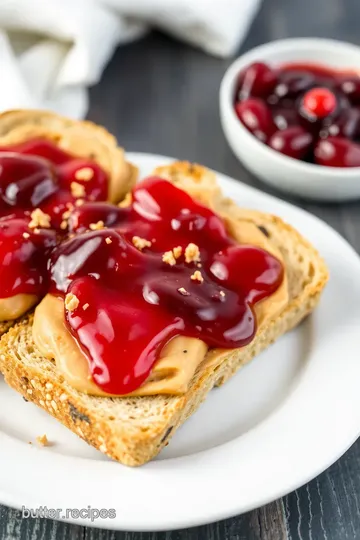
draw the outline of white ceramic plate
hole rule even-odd
[[[157,460],[141,468],[130,469],[109,460],[87,445],[41,410],[24,400],[0,381],[0,502],[14,507],[63,509],[60,516],[64,517],[66,508],[116,509],[116,519],[66,519],[79,524],[124,530],[165,530],[202,524],[242,513],[282,496],[310,480],[340,457],[360,434],[360,358],[360,258],[334,230],[318,219],[295,207],[246,186],[220,174],[219,179],[224,191],[241,205],[278,214],[296,227],[315,244],[327,261],[332,276],[319,307],[299,328],[282,338],[220,389],[213,390],[202,407],[179,431]],[[158,165],[167,162],[167,158],[142,154],[129,155],[145,175]],[[27,443],[45,432],[54,445],[43,449]]]

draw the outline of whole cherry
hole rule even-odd
[[[274,93],[277,98],[294,98],[298,96],[312,87],[315,83],[315,77],[310,73],[305,71],[287,70],[280,73],[278,77],[278,83],[275,88]]]
[[[324,138],[328,136],[344,137],[350,139],[354,139],[360,135],[360,108],[349,108],[341,111],[339,115],[332,121],[330,125],[326,127],[323,134]]]
[[[287,156],[300,160],[304,158],[309,152],[314,141],[313,135],[300,126],[293,126],[275,133],[269,138],[268,145],[275,150]]]
[[[237,99],[240,100],[246,99],[252,96],[255,97],[263,97],[273,90],[276,84],[276,76],[273,70],[267,65],[261,62],[255,62],[242,71],[240,73],[238,78],[237,93]]]
[[[347,96],[351,103],[356,104],[360,104],[360,77],[352,76],[354,77],[347,77],[340,81],[338,87],[340,92]]]
[[[256,137],[263,142],[266,142],[273,132],[276,130],[270,110],[263,101],[257,98],[251,98],[237,103],[235,106],[235,110],[238,117],[246,128]]]
[[[352,142],[347,139],[338,137],[330,137],[323,140],[319,140],[315,147],[314,154],[315,162],[320,165],[334,167],[360,167],[360,145]]]
[[[284,130],[291,126],[299,125],[299,116],[297,110],[293,107],[283,107],[280,105],[272,108],[272,114],[274,122],[276,126],[279,130]]]
[[[311,118],[318,119],[323,119],[328,116],[335,111],[337,104],[337,100],[335,94],[329,89],[325,87],[316,87],[306,92],[302,100],[301,107],[303,114]]]

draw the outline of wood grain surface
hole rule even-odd
[[[218,111],[218,91],[221,78],[231,60],[216,59],[154,32],[141,41],[119,49],[107,69],[101,82],[91,90],[90,119],[104,125],[118,137],[120,144],[130,151],[152,152],[200,162],[268,192],[275,193],[250,175],[233,156],[226,143],[221,130]],[[221,522],[193,529],[163,533],[118,533],[59,523],[49,520],[21,519],[20,512],[0,506],[0,538],[29,540],[48,539],[81,540],[281,540],[285,539],[334,540],[360,539],[360,442],[358,441],[341,459],[313,481],[282,499],[250,513]],[[343,39],[360,45],[360,0],[263,0],[263,6],[241,51],[271,40],[286,37],[319,36]],[[333,226],[360,252],[360,203],[318,205],[288,198],[293,202],[315,214]],[[317,441],[308,441],[309,446]]]

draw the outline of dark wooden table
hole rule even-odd
[[[89,118],[104,125],[118,137],[120,143],[128,150],[158,153],[200,162],[266,191],[270,191],[246,171],[233,156],[225,141],[221,130],[218,111],[218,90],[222,75],[231,60],[216,59],[155,33],[140,42],[119,49],[106,71],[100,84],[92,89]],[[76,540],[80,539],[123,540],[221,540],[279,540],[288,539],[337,540],[360,539],[360,439],[337,463],[310,483],[280,500],[247,514],[218,523],[193,529],[163,533],[116,533],[58,523],[47,520],[22,520],[19,512],[0,506],[0,539],[53,539]],[[264,0],[263,6],[241,51],[277,38],[308,36],[321,36],[341,39],[360,44],[360,0]],[[360,203],[337,205],[320,205],[291,200],[332,224],[360,253]]]

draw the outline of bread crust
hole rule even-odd
[[[154,458],[169,441],[179,427],[202,403],[211,389],[226,382],[235,372],[286,332],[292,329],[315,308],[328,278],[328,272],[325,264],[315,249],[296,230],[276,216],[252,211],[241,211],[234,206],[234,213],[241,212],[241,220],[245,216],[262,230],[282,253],[289,282],[289,303],[280,315],[268,321],[250,344],[242,348],[224,352],[213,357],[210,351],[195,373],[188,390],[183,396],[165,396],[106,398],[92,397],[78,392],[68,385],[53,363],[40,356],[34,344],[31,331],[32,315],[26,317],[2,337],[0,344],[0,368],[8,384],[26,398],[44,409],[87,442],[108,456],[126,465],[135,466],[141,465]],[[235,203],[225,201],[226,205]]]

